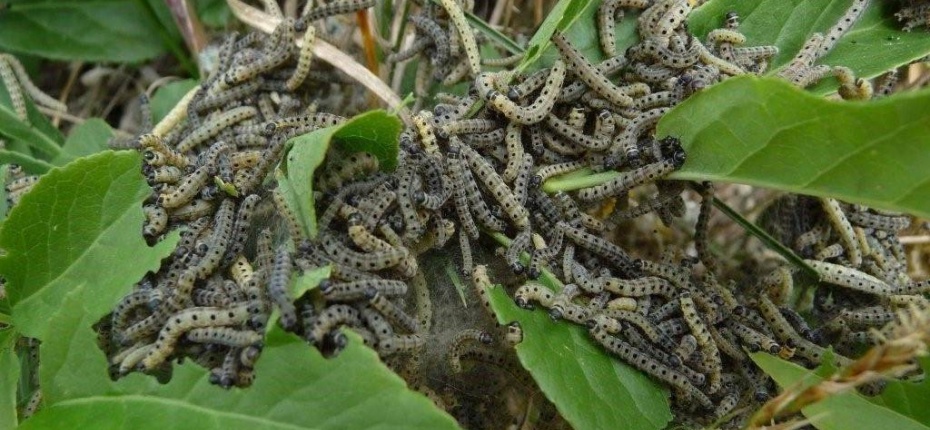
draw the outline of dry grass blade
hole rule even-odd
[[[314,56],[320,58],[359,82],[384,102],[391,109],[396,110],[405,123],[412,124],[409,112],[402,105],[401,99],[381,79],[351,57],[332,45],[318,38],[314,43],[313,50]],[[265,33],[271,33],[281,20],[256,8],[250,6],[239,0],[227,0],[228,4],[236,17],[249,26]],[[300,45],[301,41],[297,40],[296,44]]]
[[[206,45],[206,35],[202,25],[197,16],[196,13],[192,13],[191,6],[187,0],[165,0],[165,1],[186,43],[189,50],[196,55],[200,53]]]
[[[753,429],[769,428],[780,417],[791,416],[807,406],[823,400],[828,397],[852,390],[856,387],[873,382],[884,377],[898,377],[918,369],[915,358],[927,355],[930,342],[930,308],[912,305],[898,311],[896,319],[876,334],[885,341],[870,349],[859,359],[840,369],[831,377],[806,388],[800,383],[788,389],[762,406],[750,421],[748,428]]]

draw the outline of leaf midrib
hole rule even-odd
[[[263,417],[219,410],[174,399],[136,394],[125,394],[117,396],[106,396],[98,395],[66,400],[55,403],[53,406],[70,406],[91,405],[103,403],[124,403],[133,402],[154,404],[164,406],[187,409],[210,416],[227,418],[254,423],[276,428],[300,430],[317,429],[317,427],[306,427],[282,422]]]

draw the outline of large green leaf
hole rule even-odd
[[[770,74],[791,60],[809,37],[815,32],[825,33],[842,15],[851,4],[853,0],[762,0],[754,1],[732,0],[714,0],[699,8],[689,17],[689,28],[703,39],[709,31],[722,26],[726,12],[737,11],[742,19],[740,29],[747,37],[747,46],[760,45],[776,45],[781,50],[770,65]],[[851,30],[846,34],[829,54],[819,61],[820,64],[848,66],[861,76],[873,77],[895,67],[909,63],[930,53],[930,39],[922,32],[903,32],[893,15],[894,2],[872,1],[870,6]],[[820,94],[836,91],[836,84],[825,84],[815,87],[815,92]]]
[[[0,260],[0,271],[7,280],[6,288],[17,329],[25,335],[42,339],[49,325],[48,316],[55,312],[66,292],[84,283],[99,288],[125,288],[139,280],[147,271],[157,269],[162,258],[171,252],[177,240],[177,234],[170,235],[154,247],[148,247],[140,234],[143,222],[142,201],[152,192],[140,174],[141,159],[138,153],[107,151],[90,157],[79,159],[62,168],[56,168],[43,177],[12,211],[0,230],[0,247],[7,252]],[[88,295],[86,305],[90,310],[102,312],[115,302],[102,295]]]
[[[563,417],[576,429],[663,429],[672,418],[667,392],[644,374],[608,354],[593,341],[584,328],[565,322],[553,322],[543,310],[529,311],[519,309],[503,289],[497,286],[490,291],[491,303],[499,317],[499,322],[519,321],[524,331],[524,340],[515,347],[521,363],[532,375],[544,393],[556,406]],[[540,280],[551,283],[545,274]]]
[[[226,390],[209,384],[207,372],[190,362],[175,367],[171,382],[162,386],[150,377],[134,374],[115,382],[106,375],[107,361],[94,344],[95,336],[91,326],[103,313],[90,311],[86,304],[88,296],[101,295],[111,303],[116,301],[122,292],[87,284],[69,292],[58,310],[50,315],[52,330],[41,348],[42,362],[40,370],[47,407],[24,423],[24,429],[83,428],[171,429],[176,428],[221,429],[335,429],[358,428],[401,429],[453,429],[457,427],[451,417],[438,410],[424,396],[406,389],[404,381],[380,363],[376,353],[363,345],[361,338],[351,332],[349,346],[335,359],[325,359],[316,349],[275,327],[267,338],[263,354],[256,367],[257,379],[251,388]]]
[[[930,428],[898,412],[876,405],[853,391],[832,396],[802,409],[802,413],[820,430],[872,430],[882,428],[901,430],[926,430]],[[768,354],[759,352],[751,354],[751,358],[758,365],[783,388],[792,387],[798,384],[805,386],[824,380],[812,371]]]
[[[178,41],[166,40],[168,34],[148,5],[144,1],[113,0],[75,1],[71,0],[12,0],[0,13],[0,48],[60,60],[123,62],[137,62],[153,58],[165,52],[169,45]]]
[[[91,118],[73,129],[70,133],[62,149],[62,153],[57,156],[52,162],[57,165],[63,165],[78,158],[94,154],[108,149],[107,142],[113,135],[113,130],[106,122],[98,118]]]
[[[657,136],[673,135],[680,138],[689,157],[682,169],[671,176],[676,179],[707,180],[743,183],[805,194],[834,197],[879,208],[909,212],[926,217],[930,216],[930,171],[926,168],[930,163],[930,93],[926,91],[896,95],[876,102],[853,103],[829,101],[799,90],[780,80],[749,77],[740,77],[726,81],[688,100],[665,116],[658,125]]]
[[[14,429],[17,425],[17,393],[20,371],[19,361],[14,348],[16,340],[19,336],[14,329],[8,327],[4,329],[0,329],[0,430]]]
[[[398,137],[403,126],[397,117],[382,110],[373,110],[357,116],[342,124],[317,130],[294,138],[289,141],[291,148],[288,152],[284,166],[276,172],[276,177],[286,202],[290,208],[296,212],[306,234],[310,237],[315,237],[317,229],[313,194],[313,176],[315,171],[322,163],[331,147],[331,143],[335,142],[335,149],[347,153],[363,151],[370,153],[377,157],[383,170],[391,170],[396,166],[398,150]]]

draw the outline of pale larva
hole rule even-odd
[[[889,296],[895,293],[895,288],[881,280],[858,270],[846,267],[841,265],[814,260],[804,260],[819,273],[821,281],[867,293]]]
[[[228,327],[205,327],[192,329],[186,333],[185,339],[192,342],[216,344],[240,348],[257,344],[263,340],[263,335],[255,331],[249,330],[240,330]]]
[[[221,113],[206,122],[194,130],[177,145],[178,152],[185,153],[195,148],[202,143],[216,136],[225,129],[230,127],[235,124],[255,116],[258,112],[254,107],[248,106],[240,106]]]
[[[710,335],[703,319],[697,311],[693,299],[690,295],[685,295],[679,298],[682,309],[683,317],[697,340],[703,356],[710,368],[708,391],[713,394],[720,389],[721,385],[720,377],[721,369],[719,350]]]
[[[522,126],[512,122],[507,126],[505,140],[507,151],[507,163],[502,175],[504,182],[513,183],[521,168],[523,161],[524,150],[522,140]]]
[[[531,125],[542,121],[551,110],[556,101],[566,74],[566,68],[563,62],[556,60],[551,68],[550,73],[541,89],[538,97],[528,106],[524,107],[518,105],[499,92],[493,91],[487,95],[488,104],[501,113],[511,121],[521,125]]]
[[[480,65],[480,53],[473,33],[465,17],[463,10],[455,0],[441,0],[441,4],[448,14],[451,21],[456,30],[460,42],[465,51],[465,55],[468,62],[471,74],[476,76],[481,72]]]
[[[249,315],[245,305],[241,305],[228,309],[204,308],[190,308],[182,311],[170,317],[167,324],[161,330],[153,348],[146,354],[140,365],[150,371],[165,361],[174,351],[174,347],[180,337],[188,331],[196,328],[237,325],[243,323]]]
[[[620,107],[630,107],[633,103],[633,99],[625,93],[623,89],[614,84],[596,67],[587,60],[584,55],[568,42],[563,35],[557,33],[553,35],[552,40],[555,44],[570,67],[579,77],[582,81],[603,98]]]

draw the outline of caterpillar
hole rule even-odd
[[[143,208],[146,218],[146,222],[143,228],[143,234],[148,237],[154,237],[164,232],[168,224],[168,216],[167,212],[163,207],[154,205],[145,205]]]
[[[480,56],[478,47],[473,33],[466,20],[463,10],[455,0],[441,0],[441,4],[448,14],[453,26],[456,28],[456,33],[463,49],[468,62],[470,71],[472,75],[477,75],[481,72],[480,65]]]
[[[540,284],[532,283],[527,283],[518,288],[514,295],[515,301],[518,306],[525,309],[533,309],[531,302],[535,302],[547,309],[551,308],[555,297],[552,291]]]
[[[418,334],[409,334],[407,335],[396,335],[384,338],[378,340],[378,352],[383,355],[388,355],[400,352],[411,351],[422,347],[426,342],[426,338]]]
[[[360,270],[371,271],[379,270],[395,266],[408,257],[408,251],[404,248],[395,248],[388,250],[370,253],[360,253],[350,249],[338,239],[327,233],[319,235],[321,245],[326,253],[335,259],[334,261]]]
[[[341,283],[325,282],[321,283],[320,288],[321,293],[329,300],[336,301],[354,301],[362,299],[371,299],[374,295],[379,293],[391,297],[401,296],[407,293],[407,284],[401,281],[391,280],[371,279]]]
[[[637,312],[612,309],[605,309],[598,314],[611,320],[615,320],[618,325],[621,320],[634,326],[651,341],[670,351],[674,350],[677,346],[670,336],[666,335],[654,324],[643,315]],[[619,331],[619,325],[615,326]]]
[[[606,59],[596,66],[597,71],[606,76],[611,76],[628,65],[629,61],[624,55],[618,55]],[[587,87],[584,81],[575,81],[563,86],[558,99],[559,102],[571,102],[582,96]]]
[[[817,57],[822,56],[829,52],[836,44],[843,35],[851,28],[868,6],[870,0],[853,0],[852,4],[834,25],[828,31],[824,37],[823,41],[819,47]]]
[[[550,77],[551,73],[549,69],[541,69],[524,78],[521,82],[510,86],[507,92],[508,97],[513,100],[519,100],[524,98],[541,87],[546,81]]]
[[[592,64],[561,34],[555,33],[552,37],[553,42],[559,50],[563,59],[582,81],[603,98],[616,105],[622,107],[629,107],[633,105],[633,100],[629,95],[625,94],[623,89],[616,86],[602,73]]]
[[[466,234],[464,229],[459,231],[459,241],[462,260],[462,274],[468,274],[473,272],[473,259],[471,247],[468,234]]]
[[[230,109],[217,115],[212,119],[201,125],[195,129],[177,145],[177,152],[184,153],[190,151],[207,140],[216,136],[225,129],[235,124],[253,117],[259,112],[254,107],[248,106],[242,106]]]
[[[667,280],[657,277],[645,277],[631,280],[624,280],[617,278],[608,278],[603,281],[604,289],[620,296],[633,297],[641,297],[649,295],[658,295],[668,299],[674,298],[677,294],[676,288]]]
[[[510,269],[516,274],[521,274],[526,269],[520,261],[520,255],[529,245],[531,237],[531,232],[528,228],[519,232],[507,247],[504,256],[505,261]]]
[[[566,65],[561,61],[556,60],[550,69],[549,75],[543,85],[539,95],[530,105],[525,107],[517,105],[497,90],[486,95],[488,104],[512,122],[521,125],[532,125],[540,122],[545,119],[556,102],[566,74]]]
[[[776,354],[781,350],[781,346],[775,341],[764,334],[757,331],[735,320],[732,319],[727,322],[727,326],[733,334],[734,334],[746,344],[751,352],[755,352],[759,350],[765,351],[771,354]]]
[[[629,271],[632,267],[632,260],[626,252],[618,246],[609,242],[601,237],[588,233],[582,230],[568,225],[560,221],[558,228],[564,229],[564,234],[573,242],[608,260],[617,268],[624,271]]]
[[[367,152],[356,152],[343,159],[337,168],[329,169],[324,173],[318,182],[320,189],[325,190],[341,188],[345,183],[353,180],[360,176],[367,176],[378,170],[379,166],[379,161],[375,156]]]
[[[388,298],[386,293],[382,293],[382,291],[378,291],[369,301],[369,305],[373,308],[377,310],[385,317],[393,323],[403,328],[409,332],[414,333],[419,332],[421,327],[417,320],[409,315],[402,309]]]
[[[164,192],[159,196],[158,201],[159,205],[167,209],[172,209],[180,207],[188,203],[206,186],[207,182],[212,176],[213,170],[213,166],[209,165],[203,165],[194,170],[191,174],[182,179],[174,190]]]
[[[846,267],[841,265],[814,260],[807,259],[804,261],[817,271],[822,281],[859,291],[886,296],[894,294],[895,288],[881,280],[858,270]]]
[[[710,409],[713,405],[709,398],[690,383],[685,376],[673,370],[667,366],[648,356],[642,351],[611,335],[596,325],[590,331],[595,340],[602,345],[610,352],[618,356],[640,370],[664,382],[685,392],[704,407]]]
[[[513,183],[521,169],[523,162],[524,150],[522,140],[522,127],[516,123],[510,122],[506,129],[505,140],[507,152],[507,164],[501,176],[505,182]]]
[[[477,329],[465,329],[456,334],[451,343],[452,345],[447,354],[447,362],[453,373],[461,373],[462,369],[461,362],[461,358],[469,347],[474,343],[478,343],[488,345],[493,342],[493,338],[491,334]]]
[[[217,344],[222,345],[239,348],[257,344],[262,341],[263,335],[257,332],[250,330],[239,330],[228,327],[206,327],[192,329],[187,332],[185,338],[190,342]]]
[[[628,190],[645,183],[652,182],[667,175],[681,167],[684,163],[686,154],[682,151],[677,151],[670,158],[643,166],[630,171],[620,173],[620,175],[601,184],[579,190],[578,197],[585,201],[593,201],[620,194]]]
[[[720,376],[721,372],[721,361],[718,348],[710,335],[706,325],[703,319],[697,312],[693,298],[689,295],[684,295],[678,298],[682,309],[683,317],[697,340],[707,366],[710,370],[708,392],[713,393],[717,392],[721,386]]]
[[[162,328],[154,345],[140,362],[141,366],[147,370],[151,370],[165,361],[174,350],[175,345],[181,336],[192,329],[198,328],[235,325],[243,323],[248,316],[248,312],[243,304],[229,309],[205,308],[192,308],[186,309],[170,317],[167,324]]]
[[[327,307],[311,325],[311,329],[306,334],[308,343],[319,346],[322,345],[324,336],[335,330],[342,325],[357,326],[361,326],[361,321],[359,313],[355,308],[342,304],[335,304]]]

